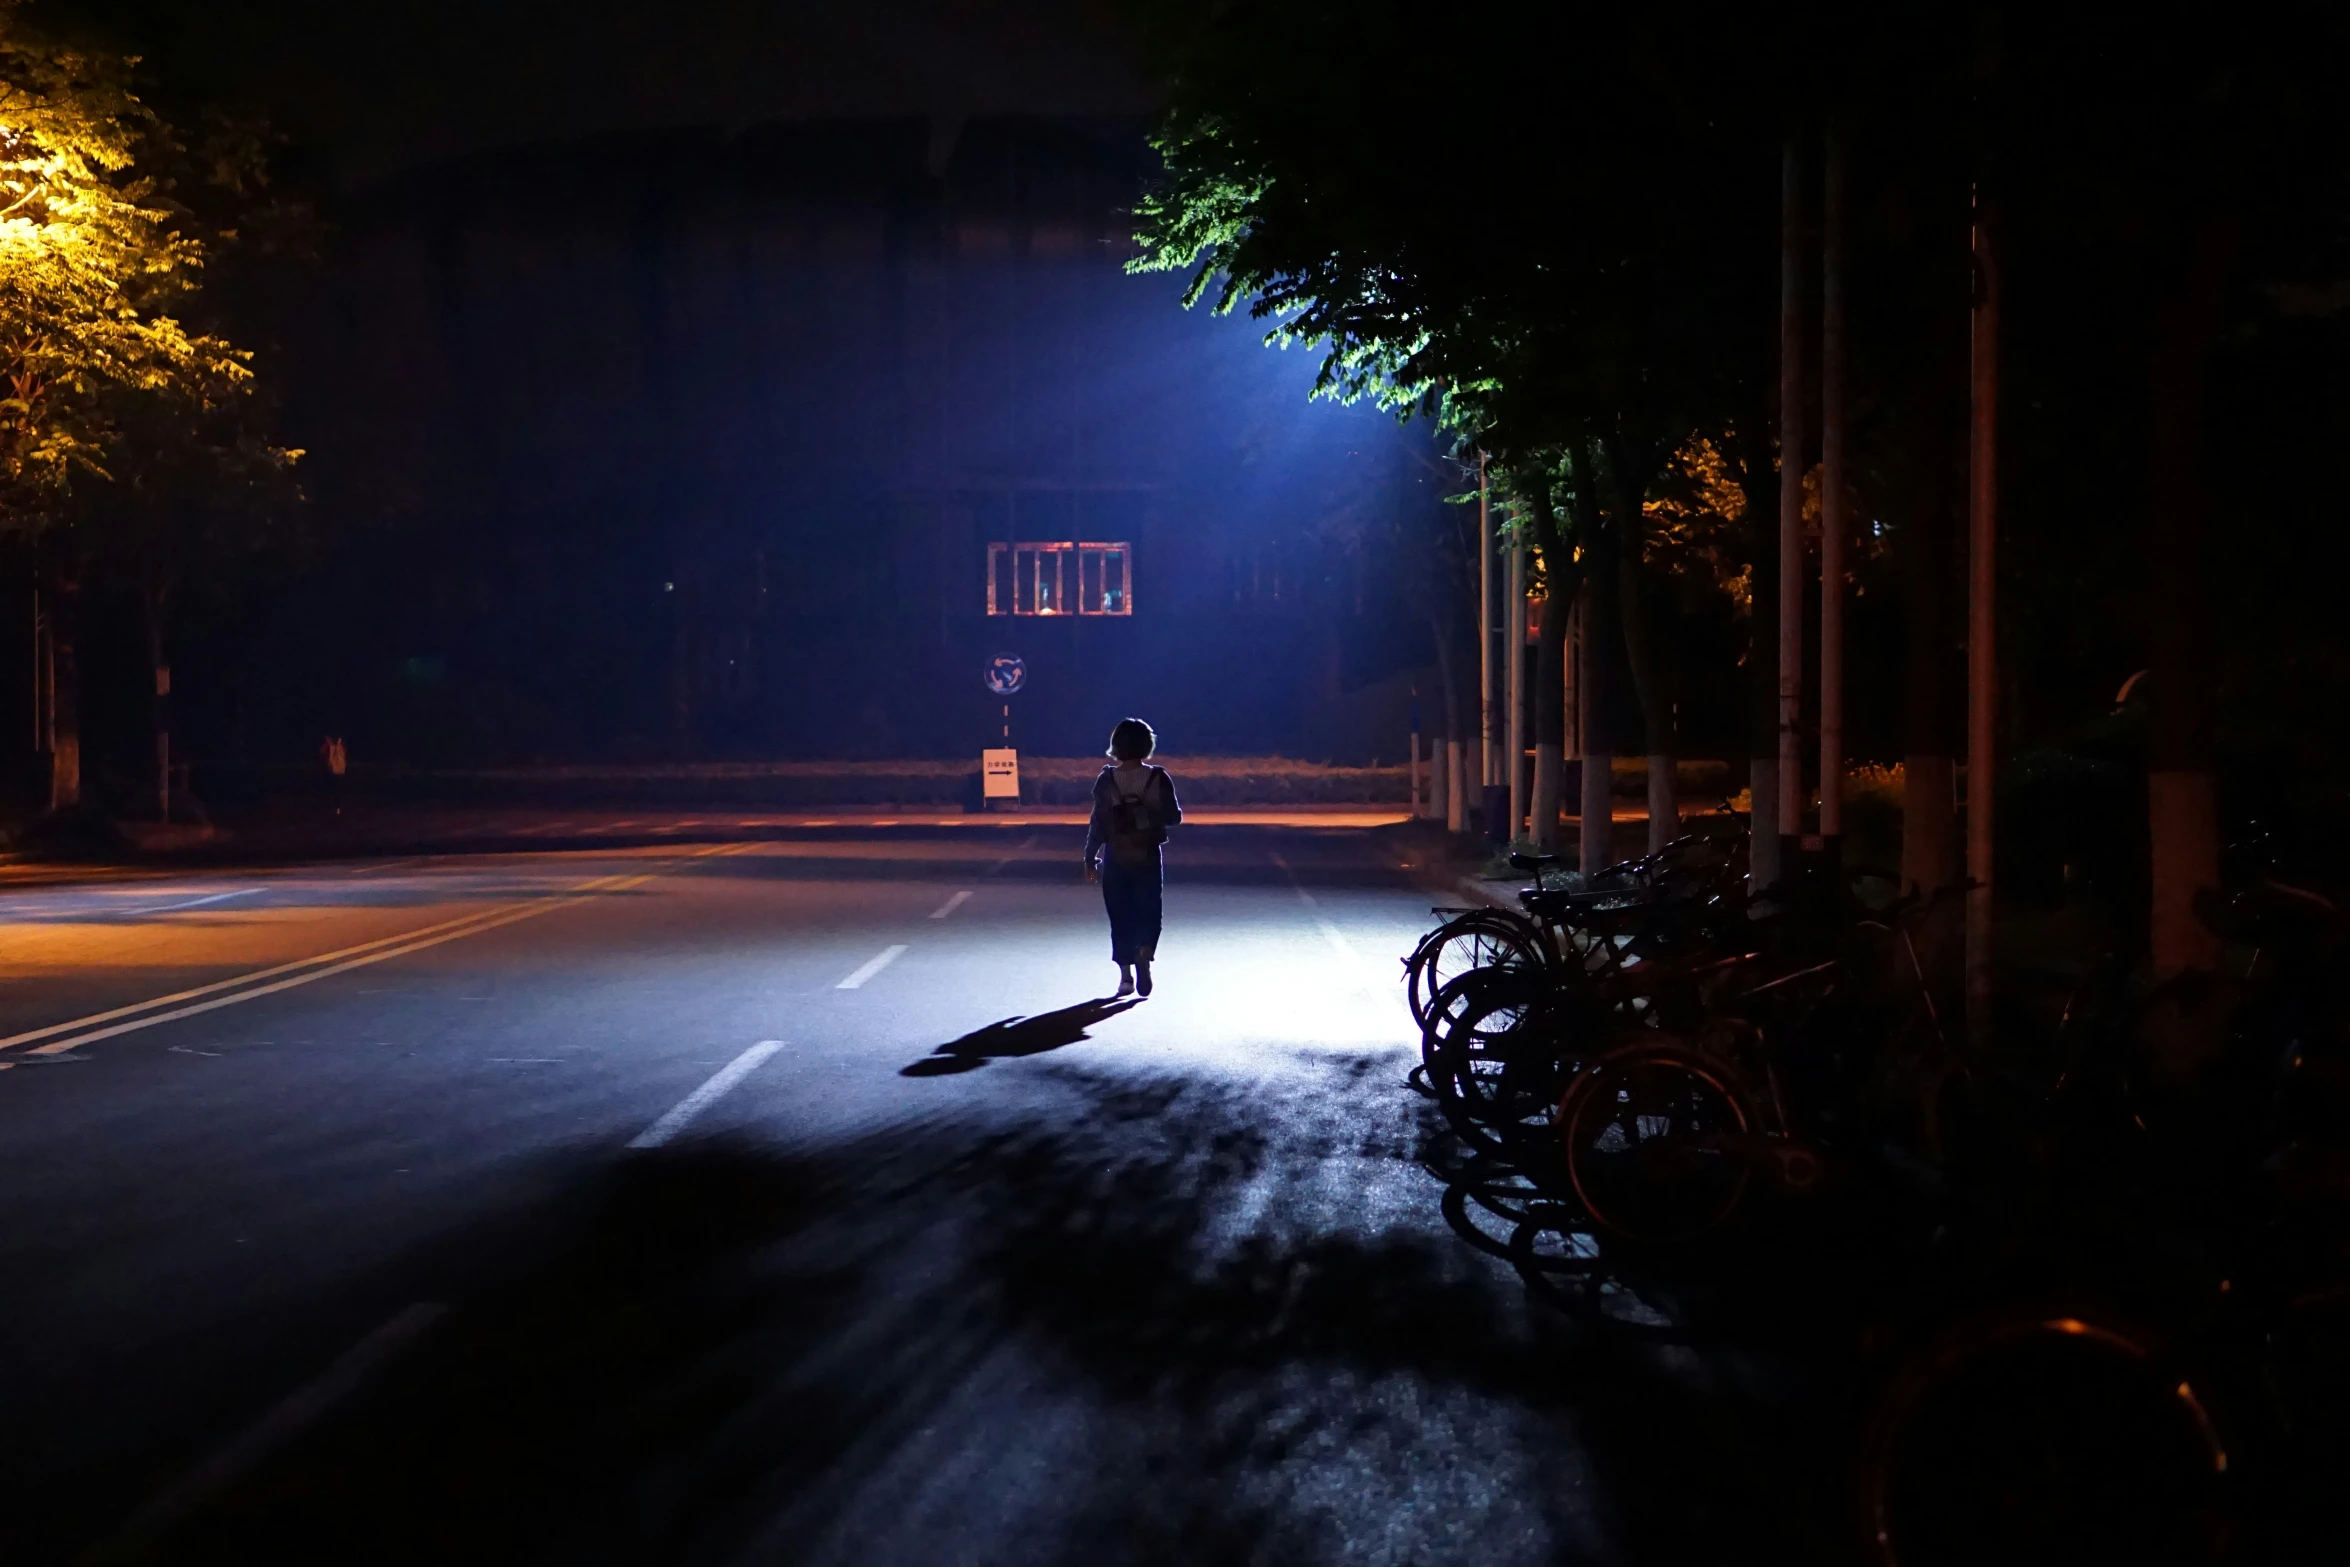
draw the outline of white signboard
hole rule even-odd
[[[984,749],[982,753],[983,800],[1018,799],[1020,794],[1017,751],[1010,748]]]

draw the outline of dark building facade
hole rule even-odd
[[[353,519],[326,585],[289,610],[278,637],[335,651],[306,672],[290,732],[338,724],[374,753],[443,761],[605,757],[970,755],[1002,726],[982,672],[997,653],[1025,660],[1029,687],[1011,704],[1015,741],[1047,755],[1092,751],[1119,714],[1143,712],[1182,750],[1393,759],[1403,750],[1405,692],[1433,655],[1413,594],[1431,569],[1423,541],[1462,516],[1439,499],[1462,482],[1427,433],[1375,410],[1308,401],[1316,356],[1264,347],[1261,324],[1179,309],[1180,278],[1129,275],[1131,208],[1151,165],[1135,126],[1031,121],[794,124],[515,150],[413,174],[352,204],[292,350],[319,511]]]

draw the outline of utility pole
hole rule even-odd
[[[1965,790],[1967,887],[1964,922],[1964,991],[1968,1033],[1979,1042],[1989,1032],[1993,989],[1992,940],[1997,657],[1995,587],[1999,273],[1992,226],[1979,185],[1974,192],[1971,231],[1973,290],[1970,342],[1968,693],[1967,777]]]
[[[1820,743],[1820,789],[1819,832],[1828,865],[1838,864],[1841,835],[1841,786],[1844,774],[1844,736],[1845,384],[1844,242],[1846,175],[1842,137],[1832,127],[1827,134],[1823,201],[1821,394],[1822,488],[1819,739]]]
[[[1805,468],[1802,209],[1802,136],[1791,132],[1783,149],[1780,356],[1780,558],[1778,650],[1778,821],[1782,874],[1787,870],[1786,857],[1799,848],[1803,820],[1802,749],[1803,617],[1804,612],[1803,481]]]

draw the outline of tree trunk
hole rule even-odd
[[[1437,821],[1447,821],[1451,813],[1451,779],[1448,766],[1448,755],[1457,724],[1455,680],[1455,659],[1451,646],[1451,618],[1438,613],[1428,617],[1437,656],[1439,695],[1436,732],[1429,740],[1430,780],[1428,816]]]
[[[1904,624],[1903,675],[1904,786],[1900,874],[1904,891],[1933,893],[1955,882],[1955,766],[1948,703],[1951,644],[1948,620],[1949,585],[1953,570],[1947,503],[1938,497],[1923,497],[1897,538]]]
[[[1968,483],[1968,558],[1966,870],[1969,885],[1964,900],[1964,1000],[1969,1035],[1978,1045],[1989,1040],[1996,989],[1994,950],[1998,666],[1996,605],[1998,352],[2000,344],[2001,260],[1991,211],[1978,199],[1972,238],[1975,261],[1975,298],[1970,317],[1970,395]]]
[[[1490,792],[1498,777],[1493,763],[1500,740],[1496,696],[1498,672],[1494,661],[1496,545],[1491,513],[1491,495],[1486,455],[1481,449],[1478,453],[1477,573],[1478,610],[1476,616],[1479,726],[1477,730],[1479,806],[1488,835],[1492,836],[1495,813]]]
[[[1613,838],[1613,762],[1623,727],[1620,694],[1620,667],[1624,657],[1620,605],[1622,575],[1613,559],[1620,541],[1609,527],[1600,526],[1596,504],[1581,508],[1589,544],[1581,620],[1583,647],[1578,663],[1581,685],[1578,704],[1582,711],[1584,733],[1581,799],[1581,866],[1587,875],[1615,862]]]
[[[1564,700],[1566,604],[1560,601],[1559,588],[1553,587],[1544,607],[1536,657],[1536,731],[1533,798],[1533,835],[1538,852],[1557,854],[1562,834],[1565,732]]]
[[[2203,458],[2203,393],[2208,353],[2218,328],[2222,292],[2234,258],[2233,227],[2207,215],[2197,224],[2183,277],[2157,308],[2151,374],[2150,530],[2151,629],[2148,795],[2151,859],[2150,953],[2155,978],[2217,967],[2219,944],[2194,911],[2195,894],[2219,882],[2219,830],[2215,768],[2211,609],[2207,592],[2209,504]]]
[[[1641,720],[1644,752],[1647,761],[1648,851],[1653,853],[1678,836],[1679,822],[1675,769],[1676,748],[1671,671],[1654,634],[1640,559],[1643,507],[1651,466],[1628,456],[1620,443],[1612,443],[1608,468],[1615,535],[1613,554],[1624,649]]]
[[[79,653],[81,586],[78,573],[67,567],[53,568],[49,589],[49,632],[51,727],[51,810],[64,810],[82,803]]]
[[[169,667],[165,660],[163,623],[164,593],[150,582],[143,591],[142,600],[152,675],[151,734],[156,766],[156,796],[159,822],[170,822],[170,785],[171,773],[169,716],[171,688]]]
[[[1527,746],[1525,698],[1525,584],[1526,548],[1515,541],[1510,546],[1504,585],[1504,686],[1506,705],[1503,756],[1508,821],[1503,843],[1515,843],[1526,829],[1529,808],[1525,759]]]
[[[1476,634],[1476,618],[1464,613],[1466,591],[1475,587],[1474,572],[1466,585],[1450,572],[1438,582],[1439,608],[1431,617],[1443,693],[1444,735],[1438,746],[1437,761],[1442,818],[1448,831],[1459,832],[1466,829],[1471,777],[1464,772],[1462,759],[1471,749],[1473,736],[1482,726],[1479,699],[1469,682],[1479,669],[1472,640]]]
[[[1654,853],[1679,834],[1673,705],[1669,693],[1667,672],[1655,646],[1641,574],[1634,561],[1635,548],[1627,543],[1617,549],[1618,592],[1628,662],[1641,714],[1647,766],[1648,851]]]
[[[1783,150],[1779,408],[1779,530],[1777,586],[1777,815],[1775,830],[1782,840],[1799,840],[1803,831],[1804,799],[1802,755],[1804,606],[1806,565],[1803,529],[1803,483],[1808,456],[1804,316],[1804,229],[1808,220],[1803,201],[1802,142],[1791,135]],[[1782,857],[1796,846],[1782,843]]]
[[[1516,481],[1534,527],[1535,541],[1543,566],[1546,589],[1534,675],[1535,768],[1532,800],[1533,838],[1538,853],[1557,853],[1560,845],[1566,733],[1565,651],[1569,612],[1574,599],[1577,573],[1550,495],[1550,472],[1543,466],[1531,466]]]
[[[1750,891],[1758,892],[1777,884],[1782,874],[1778,820],[1779,739],[1778,720],[1778,672],[1779,562],[1776,478],[1762,434],[1768,422],[1759,411],[1751,418],[1751,429],[1739,432],[1740,476],[1748,538],[1750,589],[1749,638],[1746,660],[1747,744],[1750,803]]]
[[[1578,707],[1584,719],[1578,807],[1580,866],[1587,875],[1612,863],[1613,765],[1612,742],[1604,723],[1606,703],[1600,692],[1606,666],[1603,639],[1606,635],[1604,612],[1597,607],[1601,598],[1609,596],[1596,586],[1586,595],[1580,622],[1581,647],[1577,661]]]
[[[1826,137],[1822,207],[1820,379],[1821,509],[1819,645],[1819,829],[1829,865],[1841,862],[1843,787],[1846,775],[1844,739],[1845,467],[1845,326],[1844,245],[1846,170],[1842,132],[1831,127]]]

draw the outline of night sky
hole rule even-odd
[[[1151,98],[1132,35],[1102,0],[869,0],[858,4],[754,3],[748,0],[307,0],[51,0],[35,13],[144,53],[178,92],[260,106],[297,141],[321,147],[336,178],[358,183],[469,151],[621,131],[700,126],[742,127],[778,119],[909,115],[1133,115],[1147,112]]]

